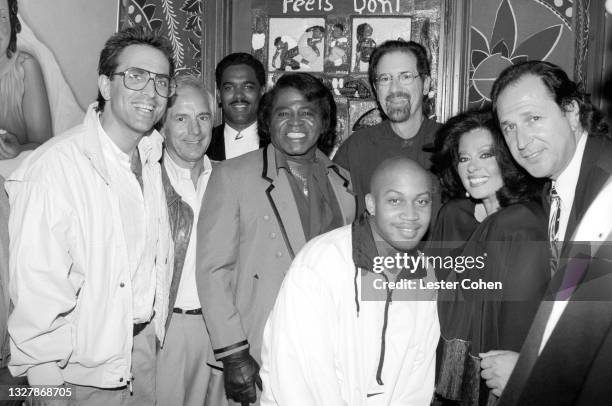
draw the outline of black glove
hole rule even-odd
[[[258,373],[260,368],[256,361],[250,354],[248,349],[231,354],[221,359],[223,366],[224,383],[226,395],[228,398],[240,403],[255,403],[257,396],[255,385],[262,391],[262,383]]]

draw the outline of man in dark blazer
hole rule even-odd
[[[602,300],[612,300],[612,289],[606,290],[602,286],[611,286],[608,277],[602,277],[611,258],[609,248],[596,251],[588,244],[576,244],[577,238],[592,233],[597,221],[585,220],[585,214],[612,174],[612,144],[608,128],[602,116],[561,68],[548,62],[530,61],[507,68],[495,82],[492,92],[493,108],[512,155],[532,176],[549,180],[544,198],[549,215],[549,237],[551,241],[551,266],[552,278],[548,293],[541,305],[517,361],[516,354],[498,354],[484,359],[482,376],[495,393],[504,392],[498,405],[591,405],[608,403],[612,398],[612,369],[608,365],[612,357],[612,339],[609,334],[612,320],[611,305]],[[599,240],[605,239],[610,230],[597,233]]]
[[[257,131],[257,111],[260,99],[265,89],[265,73],[263,65],[249,53],[232,53],[223,58],[217,65],[215,72],[218,100],[222,107],[224,123],[213,128],[211,143],[207,152],[208,157],[213,160],[220,161],[238,156],[263,147],[266,143],[260,140]]]
[[[261,134],[271,138],[271,144],[264,148],[221,163],[213,172],[207,188],[198,224],[198,239],[196,281],[204,315],[216,359],[223,363],[226,396],[239,403],[256,401],[255,383],[260,382],[258,374],[264,326],[285,275],[295,255],[309,239],[337,227],[351,223],[355,215],[355,198],[350,189],[350,174],[329,160],[326,155],[333,146],[336,113],[332,95],[318,79],[305,73],[287,73],[279,79],[274,88],[264,96],[258,117]]]

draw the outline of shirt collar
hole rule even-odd
[[[562,172],[557,179],[552,182],[562,202],[568,203],[573,201],[575,190],[578,180],[583,156],[588,136],[587,135],[585,130],[579,139],[573,156],[569,164]]]
[[[257,136],[257,123],[256,121],[246,128],[240,131],[238,131],[230,126],[228,123],[225,123],[224,130],[224,135],[230,139],[234,140],[237,134],[240,133],[244,136],[243,137]]]
[[[172,173],[176,179],[183,179],[191,181],[191,173],[188,168],[184,168],[178,165],[167,152],[163,156],[163,160],[169,175]],[[210,160],[207,155],[204,155],[203,160],[203,170],[198,179],[200,179],[204,176],[209,175],[212,170],[212,165]]]

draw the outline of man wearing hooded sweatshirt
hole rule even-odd
[[[370,193],[366,196],[367,213],[352,224],[332,231],[309,242],[297,256],[287,274],[265,328],[262,354],[263,366],[261,373],[264,389],[260,405],[325,405],[429,405],[434,387],[435,352],[439,331],[434,289],[418,289],[435,279],[431,271],[422,266],[414,268],[395,258],[419,257],[417,246],[427,230],[431,214],[432,186],[429,175],[419,164],[407,158],[396,157],[384,161],[373,174]]]

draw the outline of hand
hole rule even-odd
[[[21,146],[16,136],[11,133],[0,129],[0,159],[8,159],[16,157],[21,151]]]
[[[519,354],[515,352],[511,351],[494,350],[486,353],[481,353],[478,355],[482,358],[481,365],[482,370],[481,375],[486,381],[487,386],[491,389],[493,394],[497,396],[501,395],[516,364]]]
[[[260,368],[247,349],[241,351],[227,356],[221,359],[223,363],[224,381],[226,396],[230,399],[243,404],[247,402],[256,403],[257,393],[255,386],[262,390],[262,383],[258,373]]]

